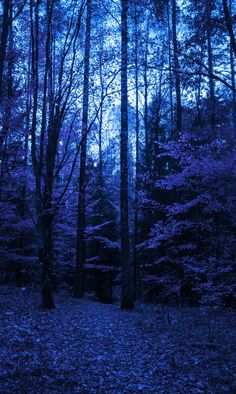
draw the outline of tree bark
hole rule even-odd
[[[52,10],[53,4],[51,0],[47,0],[47,26],[46,49],[46,53],[45,74],[47,74],[47,92],[49,107],[48,137],[47,141],[45,167],[44,186],[42,191],[42,170],[41,165],[43,146],[44,141],[41,135],[40,142],[40,157],[38,160],[37,153],[36,137],[37,123],[38,102],[39,82],[39,0],[37,0],[36,4],[30,3],[31,23],[32,80],[33,94],[33,105],[31,135],[31,154],[35,177],[36,195],[37,227],[39,239],[39,262],[42,266],[41,281],[42,305],[45,309],[54,308],[54,304],[52,292],[52,245],[53,223],[52,206],[53,178],[58,135],[57,124],[53,120],[52,98],[51,64],[51,33]],[[47,111],[46,106],[43,106],[43,111]],[[44,113],[42,116],[46,116]]]
[[[130,246],[129,218],[128,199],[128,101],[127,84],[128,40],[127,12],[128,8],[128,0],[122,0],[121,25],[121,126],[120,149],[120,165],[121,169],[120,180],[120,191],[121,239],[121,257],[122,281],[121,308],[128,309],[132,309],[134,305],[133,304],[132,273],[131,267]]]
[[[236,131],[236,92],[235,87],[236,89],[235,76],[235,58],[236,56],[234,54],[232,42],[232,39],[230,39],[230,57],[231,75],[231,82],[233,90],[232,93],[232,124],[235,131]],[[232,8],[232,0],[230,0],[230,4],[229,5],[230,7],[229,10],[231,16]]]
[[[230,38],[231,46],[235,56],[236,58],[236,41],[232,25],[231,17],[227,2],[227,0],[222,0],[223,7],[225,19],[226,25]]]
[[[135,144],[136,154],[136,159],[135,190],[135,195],[134,218],[134,238],[133,261],[133,268],[134,298],[137,299],[140,294],[140,269],[137,252],[138,236],[138,226],[139,222],[138,211],[138,201],[139,179],[139,172],[140,168],[139,157],[139,89],[138,82],[139,78],[138,61],[138,21],[137,8],[137,4],[135,4],[135,124],[136,140]]]
[[[0,52],[0,103],[2,98],[3,81],[3,77],[6,54],[8,37],[9,28],[10,20],[9,11],[10,13],[10,6],[11,0],[4,0],[3,5],[3,17],[1,33]]]
[[[180,73],[179,59],[178,52],[177,27],[177,7],[176,0],[172,0],[172,28],[173,44],[174,56],[173,54],[174,66],[175,83],[176,103],[176,136],[177,138],[180,132],[181,134],[182,128],[182,105],[181,94]]]
[[[172,67],[171,48],[172,37],[171,36],[170,16],[170,9],[169,2],[168,0],[167,7],[167,18],[168,38],[168,53],[169,73],[169,82],[170,102],[170,128],[171,134],[173,131],[173,84]]]
[[[148,68],[148,51],[149,31],[149,27],[148,22],[147,20],[146,40],[145,46],[144,65],[144,119],[145,139],[145,161],[146,169],[149,170],[150,166],[150,162],[149,143],[149,137],[148,116],[148,76],[147,72]]]
[[[85,43],[84,66],[84,74],[83,97],[82,129],[82,134],[83,142],[81,146],[79,181],[79,197],[78,206],[77,229],[76,258],[76,267],[75,276],[74,293],[75,297],[82,298],[84,295],[84,266],[86,259],[86,242],[85,238],[86,222],[86,169],[87,147],[87,133],[88,121],[89,99],[89,77],[90,67],[91,25],[91,0],[87,0],[86,32]]]
[[[45,73],[47,73],[47,78],[48,90],[47,88],[49,118],[48,123],[45,168],[46,172],[44,180],[44,184],[42,196],[42,202],[41,233],[43,249],[42,250],[42,297],[43,307],[49,309],[54,308],[54,304],[52,290],[52,276],[53,254],[53,220],[52,207],[53,185],[53,181],[55,165],[58,137],[58,116],[55,121],[53,114],[54,112],[53,105],[52,58],[51,53],[52,31],[52,19],[53,1],[49,0],[47,2],[47,28],[46,51],[46,56]],[[43,145],[44,141],[41,134],[40,147],[40,152],[43,152]],[[39,161],[39,176],[41,179],[42,173],[41,164]],[[41,156],[39,160],[43,160]]]
[[[9,9],[8,14],[9,14],[8,29],[8,47],[5,56],[6,57],[5,62],[6,63],[5,88],[4,97],[2,97],[4,103],[2,103],[3,116],[2,123],[2,128],[0,136],[0,148],[1,170],[1,175],[2,177],[7,167],[6,157],[7,145],[7,139],[9,135],[11,124],[13,104],[13,75],[14,57],[13,48],[14,44],[13,39],[12,16],[12,1],[10,1]]]
[[[208,62],[209,74],[212,75],[213,73],[213,58],[212,53],[211,34],[212,28],[210,3],[207,0],[206,6],[207,24],[206,28],[207,38],[207,46]],[[210,121],[212,129],[215,127],[216,123],[216,109],[215,94],[215,90],[214,81],[212,77],[209,77],[209,83],[210,103]]]

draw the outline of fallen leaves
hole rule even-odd
[[[89,393],[133,393],[196,394],[205,393],[209,394],[234,393],[236,386],[236,375],[233,351],[236,347],[236,340],[233,327],[236,326],[236,318],[234,313],[225,309],[207,308],[168,308],[150,305],[139,305],[133,312],[121,311],[118,305],[104,305],[85,298],[79,301],[62,294],[57,296],[57,309],[53,311],[44,311],[36,304],[40,301],[36,292],[4,287],[1,297],[2,302],[0,336],[0,387],[3,394],[20,393]],[[167,315],[171,317],[171,324],[168,323]]]

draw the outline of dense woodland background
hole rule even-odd
[[[81,0],[1,0],[0,5],[0,165],[0,278],[1,284],[13,283],[19,286],[41,283],[44,307],[54,307],[52,289],[71,288],[76,297],[83,297],[85,291],[95,291],[101,301],[112,302],[112,286],[117,291],[121,283],[121,303],[124,308],[132,308],[134,299],[177,305],[182,304],[199,305],[204,304],[236,306],[236,255],[236,87],[235,82],[236,32],[236,3],[231,0],[129,0]]]

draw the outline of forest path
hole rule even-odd
[[[40,393],[44,394],[59,393],[80,393],[84,394],[101,393],[140,393],[187,394],[196,393],[219,394],[236,392],[236,369],[234,356],[236,352],[236,319],[235,312],[221,308],[207,307],[196,308],[164,307],[139,304],[133,312],[122,311],[117,304],[105,305],[88,298],[81,300],[75,300],[62,293],[56,296],[57,309],[50,311],[43,311],[39,306],[40,299],[38,292],[6,287],[0,287],[1,317],[0,336],[0,394]]]

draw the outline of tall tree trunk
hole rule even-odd
[[[7,51],[5,55],[6,70],[5,83],[5,91],[4,98],[2,97],[4,100],[3,107],[3,111],[2,128],[0,136],[0,149],[1,171],[1,175],[2,177],[7,167],[6,155],[7,149],[7,139],[9,135],[11,123],[12,116],[13,100],[13,77],[14,55],[14,49],[12,21],[12,1],[10,1],[9,10],[8,35],[8,44]]]
[[[201,108],[202,88],[202,65],[203,64],[199,64],[199,75],[197,81],[196,101],[197,120],[198,127],[202,125],[202,112]],[[203,54],[204,44],[203,46],[202,44],[200,57],[201,63],[203,62]]]
[[[149,136],[148,115],[148,73],[147,75],[148,67],[148,51],[149,31],[149,24],[147,20],[146,40],[145,46],[144,63],[144,119],[145,139],[145,160],[146,170],[149,170],[150,164],[149,143]]]
[[[167,7],[167,18],[168,38],[168,53],[169,73],[169,81],[170,101],[170,128],[171,134],[173,131],[173,85],[172,66],[171,47],[172,38],[171,34],[170,17],[170,7],[169,2],[168,0]]]
[[[31,24],[32,69],[33,105],[32,117],[31,136],[31,154],[35,177],[36,193],[37,227],[39,239],[39,261],[42,266],[41,282],[42,304],[45,309],[54,308],[54,304],[52,292],[52,242],[53,224],[52,203],[53,181],[57,143],[57,124],[53,120],[52,95],[51,56],[51,42],[52,10],[53,4],[52,0],[47,0],[47,26],[46,53],[45,74],[47,74],[47,91],[43,93],[48,97],[49,108],[48,137],[47,141],[46,158],[44,182],[44,187],[42,191],[42,171],[41,164],[44,139],[40,138],[40,155],[38,159],[37,154],[36,134],[37,126],[38,99],[39,85],[39,0],[37,0],[35,6],[31,0],[30,4]],[[47,111],[46,106],[43,104],[43,111]],[[43,119],[47,115],[43,114]]]
[[[227,0],[222,0],[224,13],[226,25],[230,38],[231,46],[235,56],[236,58],[236,41],[232,24],[231,16],[230,11],[228,7]]]
[[[7,46],[8,36],[9,31],[10,15],[9,16],[11,0],[4,0],[3,5],[3,16],[1,33],[0,52],[0,103],[2,98],[3,80],[4,67],[5,63]]]
[[[211,34],[212,30],[211,11],[211,5],[209,1],[207,1],[206,6],[206,12],[207,18],[206,22],[207,24],[206,28],[207,38],[207,46],[208,62],[209,74],[213,76],[213,58],[212,53]],[[216,123],[216,109],[215,94],[215,90],[214,81],[212,77],[209,77],[209,84],[210,104],[210,121],[212,129],[215,127]]]
[[[99,184],[101,188],[103,185],[103,167],[102,148],[102,137],[103,117],[103,106],[104,90],[103,71],[103,42],[102,40],[101,44],[99,56],[99,74],[101,89],[101,106],[100,110],[99,127]]]
[[[177,7],[176,0],[172,0],[172,27],[173,45],[174,55],[173,53],[174,67],[175,82],[176,104],[176,138],[182,130],[182,105],[181,94],[180,75],[180,71],[178,50],[177,29]]]
[[[84,266],[86,259],[86,242],[85,238],[86,222],[86,167],[87,145],[87,135],[89,100],[89,76],[90,66],[91,24],[91,0],[87,0],[86,32],[85,44],[84,67],[83,103],[82,124],[82,134],[83,142],[81,146],[80,164],[79,181],[79,198],[78,207],[77,230],[76,257],[76,266],[74,290],[75,297],[82,298],[84,295]]]
[[[45,167],[44,185],[42,195],[42,216],[40,219],[40,223],[42,242],[43,247],[41,252],[42,264],[42,297],[43,307],[49,309],[54,308],[54,304],[52,292],[52,277],[53,255],[53,217],[52,208],[53,186],[53,182],[56,156],[58,135],[58,129],[59,115],[54,119],[53,96],[52,65],[52,56],[51,52],[52,46],[52,22],[53,0],[47,0],[47,28],[46,51],[46,57],[45,72],[47,75],[47,83],[48,109],[49,116],[47,134],[47,139]],[[39,160],[42,160],[42,153],[43,149],[42,145],[44,141],[41,134],[40,145],[40,156]],[[42,178],[42,171],[41,164],[39,161],[39,177]],[[42,109],[46,111],[46,107]]]
[[[235,76],[235,60],[236,54],[234,54],[233,47],[232,39],[230,37],[230,57],[231,75],[231,84],[233,89],[232,94],[232,122],[235,132],[236,130],[236,94],[235,87],[236,89]],[[231,16],[232,8],[232,0],[230,0],[230,4],[229,5],[230,7],[229,10]]]
[[[25,219],[26,209],[27,184],[27,177],[28,155],[29,142],[30,126],[30,119],[31,105],[30,82],[30,74],[31,70],[30,59],[30,54],[29,52],[28,71],[28,78],[26,84],[26,101],[25,105],[26,109],[25,114],[26,119],[24,135],[24,141],[23,150],[24,154],[23,159],[23,167],[25,175],[23,182],[21,193],[21,199],[20,214],[22,219]],[[21,269],[22,271],[21,263],[19,263],[17,269],[17,286],[22,286],[22,274]],[[20,238],[20,247],[22,258],[25,253],[25,237],[23,232]]]
[[[231,73],[231,83],[234,90],[232,92],[232,123],[235,130],[236,132],[236,93],[235,88],[236,90],[235,75],[235,69],[234,58],[234,54],[232,48],[230,48],[230,55]]]
[[[128,0],[122,0],[121,25],[121,127],[120,150],[120,166],[121,170],[120,181],[120,188],[121,232],[121,257],[122,279],[122,284],[121,307],[127,309],[132,309],[134,305],[133,304],[132,273],[131,267],[130,244],[129,219],[128,196],[128,99],[127,84],[128,40],[127,12],[128,8]]]
[[[137,7],[137,3],[135,3],[135,106],[136,118],[135,122],[136,140],[135,146],[136,152],[136,163],[135,186],[135,195],[134,218],[134,239],[133,262],[133,271],[134,293],[134,297],[135,299],[139,296],[140,292],[140,268],[137,254],[138,234],[138,226],[139,222],[138,211],[138,202],[139,180],[139,170],[140,166],[139,159],[139,89],[138,82],[139,78],[138,65],[138,22]]]
[[[39,58],[39,47],[38,49],[39,41],[39,0],[36,1],[35,6],[33,0],[30,0],[30,8],[31,42],[31,57],[32,55],[31,64],[31,76],[32,74],[31,84],[33,101],[32,106],[32,113],[31,136],[31,154],[33,167],[34,171],[36,188],[36,205],[37,215],[40,216],[41,214],[40,208],[41,198],[41,185],[40,178],[38,170],[38,164],[36,150],[37,149],[36,144],[37,115],[38,105],[39,81],[39,72],[38,68]]]

